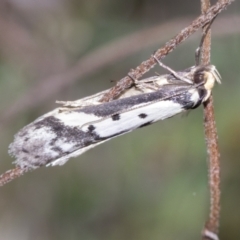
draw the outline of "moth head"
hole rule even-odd
[[[219,73],[214,65],[207,65],[205,66],[201,66],[197,68],[196,69],[194,73],[194,83],[197,84],[202,84],[207,92],[205,98],[204,96],[203,102],[207,100],[210,97],[212,88],[214,87],[215,81],[217,81],[220,85],[221,83],[221,77]]]

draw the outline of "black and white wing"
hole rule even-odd
[[[118,136],[153,123],[159,120],[164,120],[184,111],[198,106],[209,97],[216,77],[212,74],[207,76],[207,80],[197,72],[198,76],[196,83],[190,84],[177,80],[173,80],[169,83],[160,85],[159,89],[155,91],[152,90],[142,94],[133,94],[133,96],[120,98],[111,102],[103,103],[96,101],[94,105],[87,101],[86,106],[73,108],[73,106],[60,108],[56,109],[49,113],[44,115],[25,127],[16,134],[14,141],[9,148],[9,153],[16,158],[15,164],[22,168],[33,169],[45,165],[49,166],[62,165],[71,157],[75,157],[94,147],[99,144]],[[205,74],[209,74],[210,71],[206,71],[201,70]],[[210,84],[209,81],[214,82]]]

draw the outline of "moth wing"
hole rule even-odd
[[[58,108],[40,117],[22,129],[14,136],[14,140],[9,147],[9,154],[17,159],[14,163],[22,168],[34,169],[38,167],[46,165],[56,161],[58,166],[64,164],[70,157],[74,157],[81,154],[91,148],[95,146],[94,138],[91,134],[83,132],[80,128],[83,125],[95,120],[101,119],[93,114],[89,114],[79,111],[79,109]]]
[[[159,120],[163,120],[173,116],[184,111],[182,105],[174,102],[170,100],[164,101],[157,101],[153,103],[145,104],[140,105],[126,111],[114,114],[114,115],[104,118],[100,120],[91,122],[82,128],[83,131],[92,131],[92,133],[96,134],[98,140],[102,140],[120,135],[131,131],[140,127],[146,126]]]
[[[117,113],[107,117],[101,118],[95,121],[89,122],[80,129],[88,135],[93,136],[93,142],[89,145],[75,150],[70,153],[66,156],[61,157],[47,164],[52,166],[64,164],[69,158],[78,156],[90,149],[106,141],[118,136],[132,131],[135,129],[146,126],[159,120],[163,120],[173,116],[184,111],[181,105],[170,100],[168,101],[159,101],[154,103],[142,105],[139,106],[120,113]]]

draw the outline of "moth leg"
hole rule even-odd
[[[156,81],[153,81],[154,88],[157,90],[161,87],[160,86]]]
[[[155,91],[159,89],[159,85],[154,81],[153,80],[149,80],[149,78],[144,79],[140,80],[136,79],[130,74],[127,75],[134,81],[134,84],[136,87],[137,88],[143,92],[147,88],[151,90],[154,90]]]
[[[188,83],[192,84],[192,81],[187,78],[184,77],[180,75],[175,71],[161,62],[155,55],[152,55],[152,56],[155,60],[160,66],[168,71],[175,77],[178,79]]]
[[[143,92],[145,87],[144,88],[143,84],[140,84],[140,81],[133,76],[129,73],[128,72],[128,76],[133,80],[135,87],[139,89],[139,90]]]
[[[110,90],[107,90],[100,92],[96,94],[73,101],[56,101],[57,104],[61,104],[64,107],[74,107],[72,108],[79,107],[83,107],[92,105],[96,105],[100,104],[100,101],[99,101],[103,95],[104,94]]]

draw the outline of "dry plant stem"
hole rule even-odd
[[[219,158],[220,156],[218,148],[216,124],[215,124],[213,103],[213,99],[211,96],[208,101],[204,105],[204,121],[205,137],[207,146],[208,158],[208,177],[210,192],[210,207],[208,219],[202,232],[202,240],[218,240],[218,231],[220,215],[220,163]],[[210,63],[211,38],[211,31],[209,30],[204,40],[202,48],[201,57],[201,64],[205,65]],[[203,14],[206,13],[210,6],[210,0],[201,0],[201,10]]]
[[[163,48],[158,49],[155,53],[155,58],[161,59],[163,58],[176,48],[179,44],[186,40],[189,36],[208,23],[217,15],[230,4],[233,0],[223,3],[217,2],[215,5],[208,9],[208,11],[203,14],[191,23],[188,27],[184,28],[181,32],[165,44]],[[122,79],[106,94],[105,94],[101,100],[103,102],[107,102],[112,100],[121,94],[125,89],[129,88],[133,84],[133,80],[127,76]],[[150,57],[149,59],[141,63],[136,69],[132,69],[129,74],[134,77],[133,78],[137,79],[154,67],[156,63],[154,57]]]
[[[25,173],[28,172],[26,169],[22,169],[18,167],[15,168],[7,171],[1,175],[0,176],[0,187],[8,183],[16,178],[20,177],[21,176]]]
[[[210,192],[210,207],[208,219],[205,225],[203,232],[203,240],[212,239],[208,237],[206,233],[208,231],[214,233],[217,235],[218,231],[220,215],[220,163],[219,158],[220,156],[218,148],[216,124],[215,123],[214,114],[213,101],[212,96],[204,106],[204,121],[205,135],[208,152],[208,177]]]

